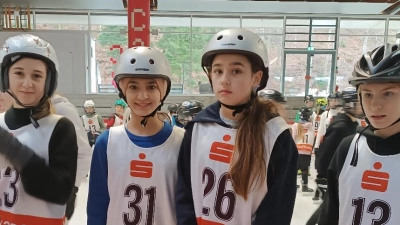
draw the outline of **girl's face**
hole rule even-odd
[[[152,113],[160,104],[161,100],[161,93],[158,86],[157,82],[153,79],[139,78],[124,78],[120,81],[122,90],[125,90],[125,94],[127,102],[131,109],[132,114],[143,117],[148,115]]]
[[[398,84],[385,83],[365,84],[360,85],[360,91],[362,102],[363,108],[366,115],[372,126],[378,129],[386,128],[392,125],[395,121],[399,119],[400,115],[400,89]]]
[[[121,115],[125,114],[124,113],[124,109],[123,106],[117,105],[115,107],[116,114]]]
[[[4,93],[0,92],[0,113],[2,113],[6,111],[6,110],[10,108],[13,102],[13,100],[11,96],[7,93]]]
[[[9,69],[9,74],[10,92],[14,94],[17,99],[25,106],[36,106],[44,95],[44,91],[47,74],[47,69],[46,65],[43,61],[35,59],[29,58],[22,58],[12,65]],[[21,106],[14,104],[15,107],[21,108]]]
[[[249,100],[251,92],[254,88],[258,87],[262,77],[262,71],[257,71],[254,75],[251,68],[251,64],[246,56],[238,54],[219,54],[214,57],[209,75],[211,79],[214,93],[219,101],[227,105],[238,105],[246,103]]]
[[[334,108],[338,106],[340,103],[339,99],[335,98],[331,98],[333,99],[329,99],[329,106],[330,108]]]
[[[314,101],[308,100],[305,102],[306,107],[310,108],[314,106]]]
[[[94,113],[95,109],[94,107],[86,107],[84,108],[86,113],[89,114],[90,114]]]

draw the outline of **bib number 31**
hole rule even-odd
[[[145,225],[153,225],[154,221],[155,204],[156,194],[156,187],[151,187],[144,190],[137,184],[131,184],[126,188],[124,193],[125,197],[131,197],[133,194],[134,198],[133,201],[129,201],[128,206],[133,212],[133,216],[128,215],[131,213],[123,213],[123,217],[124,225],[139,225],[142,219],[142,215],[147,215]],[[142,213],[142,210],[139,204],[142,200],[145,194],[147,197],[147,208],[146,213]],[[144,195],[143,194],[144,191]]]

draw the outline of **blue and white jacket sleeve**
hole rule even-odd
[[[106,225],[107,217],[108,206],[110,200],[108,190],[108,182],[107,184],[108,176],[107,149],[108,142],[109,130],[105,130],[99,137],[96,142],[94,149],[91,166],[91,170],[89,184],[89,189],[87,207],[87,225]]]

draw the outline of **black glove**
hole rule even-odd
[[[34,151],[28,147],[20,143],[18,139],[13,136],[10,132],[1,127],[0,128],[0,154],[4,156],[9,161],[19,173],[24,166],[31,158],[34,154]]]

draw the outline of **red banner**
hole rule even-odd
[[[129,48],[137,46],[150,46],[150,0],[128,0],[128,46]]]

